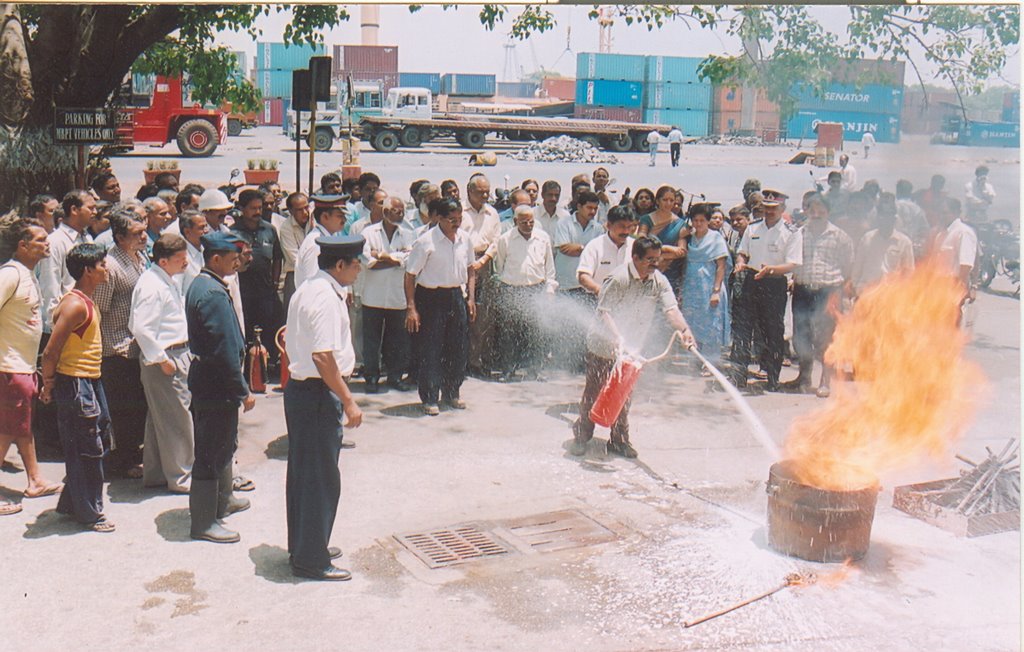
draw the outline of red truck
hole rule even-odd
[[[183,98],[181,78],[157,76],[151,92],[147,94],[133,94],[139,101],[132,101],[130,106],[119,110],[118,118],[117,141],[114,146],[106,148],[112,153],[130,151],[137,145],[162,146],[175,140],[178,147],[184,157],[210,157],[219,145],[226,141],[228,134],[228,115],[222,111],[206,109],[196,102],[188,106]]]

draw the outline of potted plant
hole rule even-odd
[[[245,181],[247,185],[259,185],[268,182],[278,183],[280,172],[278,168],[279,161],[270,159],[252,159],[247,161],[247,166],[244,171]]]
[[[144,172],[145,180],[146,184],[154,183],[157,176],[164,173],[171,173],[180,183],[180,177],[181,171],[177,161],[173,160],[151,160],[147,162]]]

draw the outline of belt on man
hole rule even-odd
[[[165,351],[176,351],[188,348],[188,342],[181,342],[170,345],[165,348]]]

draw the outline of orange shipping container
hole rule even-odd
[[[742,111],[742,88],[738,86],[717,86],[713,95],[713,110],[724,112]],[[755,104],[755,110],[759,113],[779,113],[779,106],[768,99],[765,89],[758,89]]]
[[[575,100],[576,86],[576,80],[564,78],[544,78],[542,86],[543,90],[548,98],[570,101]]]
[[[742,114],[740,110],[734,111],[717,111],[712,114],[712,134],[731,134],[740,130],[742,122]],[[776,112],[758,112],[755,116],[754,130],[759,132],[768,129],[780,129],[780,113]]]

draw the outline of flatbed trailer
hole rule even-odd
[[[669,125],[581,119],[465,114],[445,113],[430,117],[366,116],[359,121],[359,136],[381,152],[394,152],[399,146],[417,147],[436,138],[451,136],[465,148],[476,149],[484,147],[490,134],[512,141],[542,140],[549,137],[567,135],[614,152],[647,151],[646,137],[653,129],[663,133],[672,129]]]

